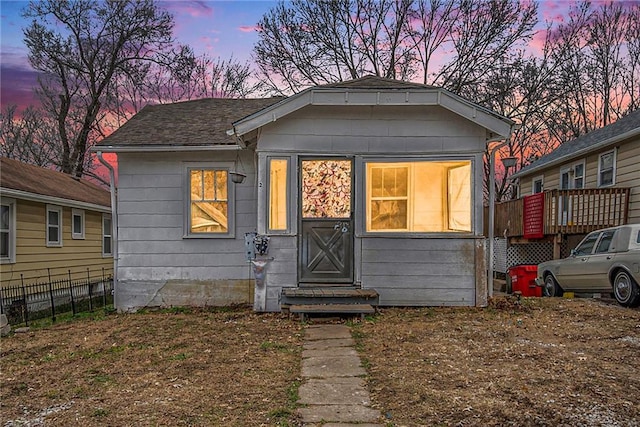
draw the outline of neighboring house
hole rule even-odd
[[[536,264],[554,258],[564,257],[589,232],[598,229],[628,223],[640,223],[640,116],[640,110],[636,110],[614,123],[562,144],[554,151],[523,168],[511,177],[519,181],[519,199],[496,205],[496,236],[508,237],[507,247],[511,245],[519,254],[506,262],[507,267],[517,264]],[[544,201],[538,208],[541,221],[530,224],[525,224],[528,215],[536,216],[536,205],[527,203],[537,197]],[[538,234],[530,227],[537,228]],[[536,192],[541,195],[532,197]],[[529,209],[525,204],[534,208]]]
[[[215,305],[253,301],[256,311],[279,311],[282,289],[376,289],[381,305],[408,306],[481,306],[487,303],[486,257],[483,231],[483,156],[488,140],[508,136],[513,122],[440,88],[367,76],[347,82],[310,88],[288,98],[254,99],[207,99],[146,107],[93,150],[118,153],[118,220],[116,306],[123,311],[146,306]],[[245,238],[253,245],[252,231],[269,238],[266,263],[254,285]],[[248,175],[243,183],[233,183],[235,170]]]
[[[94,184],[82,179],[75,179],[67,174],[0,157],[0,283],[2,287],[55,280],[68,279],[70,270],[72,280],[87,279],[87,268],[92,277],[100,277],[102,270],[108,275],[113,274],[110,193]]]

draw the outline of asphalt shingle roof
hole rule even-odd
[[[17,190],[33,194],[60,198],[68,200],[88,203],[107,207],[111,206],[110,192],[88,181],[81,179],[76,179],[67,174],[60,172],[28,164],[4,157],[0,157],[0,188]]]
[[[194,146],[217,145],[231,145],[236,143],[233,137],[227,135],[226,131],[232,128],[232,123],[268,106],[275,104],[284,98],[278,97],[259,99],[237,99],[211,98],[167,104],[149,105],[145,107],[117,130],[97,144],[97,147],[104,146],[114,146],[133,147],[149,145],[168,146]]]
[[[562,144],[553,151],[521,169],[514,177],[524,175],[533,170],[537,170],[546,165],[558,161],[570,160],[573,157],[582,156],[589,147],[594,147],[606,142],[616,137],[636,129],[640,129],[640,109],[632,112],[615,122],[599,129],[593,131],[580,137]]]

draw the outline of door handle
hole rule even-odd
[[[581,260],[584,262],[585,262],[589,259],[587,258],[582,258]]]
[[[612,256],[607,256],[606,259],[608,260],[612,259]]]
[[[343,233],[345,233],[349,231],[349,223],[347,222],[338,222],[334,225],[333,229],[337,231],[339,230]]]

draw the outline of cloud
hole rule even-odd
[[[176,15],[180,14],[187,15],[197,18],[202,17],[211,17],[213,14],[213,8],[205,1],[169,1],[164,3],[165,8]]]
[[[239,26],[237,29],[242,32],[248,33],[257,31],[257,26],[255,25],[250,26],[242,25],[244,26]]]
[[[32,69],[13,65],[9,63],[5,63],[3,58],[2,64],[0,64],[0,73],[3,83],[0,88],[0,95],[2,110],[8,105],[17,105],[20,112],[29,105],[40,104],[33,91],[37,84],[38,73]]]

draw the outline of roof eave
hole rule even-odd
[[[591,145],[582,149],[568,154],[553,160],[541,164],[537,166],[534,166],[522,172],[514,173],[510,178],[520,178],[557,165],[600,149],[609,145],[617,143],[634,137],[640,135],[640,127],[639,127]]]
[[[417,88],[397,89],[331,88],[313,87],[305,90],[284,100],[233,123],[233,128],[227,131],[228,134],[241,136],[277,120],[299,109],[309,105],[388,105],[392,106],[405,105],[440,106],[472,121],[494,133],[506,138],[510,133],[513,121],[475,104],[441,88],[431,88],[425,89]]]
[[[39,194],[5,187],[0,187],[0,191],[3,197],[9,197],[19,199],[66,206],[74,208],[83,209],[107,213],[111,212],[110,206],[102,205],[86,202],[58,197]]]

